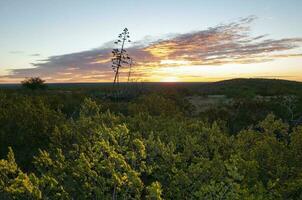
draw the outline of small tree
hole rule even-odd
[[[31,89],[31,90],[44,89],[46,88],[45,80],[43,80],[39,77],[30,77],[32,78],[27,78],[23,81],[21,83],[24,88]]]
[[[164,199],[160,196],[162,196],[162,188],[160,183],[156,181],[157,182],[154,182],[149,186],[146,187],[147,193],[146,199],[149,200],[160,200]]]

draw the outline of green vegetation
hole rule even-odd
[[[209,84],[149,84],[129,92],[117,101],[110,96],[110,85],[70,85],[66,86],[50,85],[48,90],[33,91],[16,88],[0,89],[0,199],[153,199],[266,199],[302,199],[302,96],[301,83],[289,82],[285,84],[276,80],[240,80],[240,83],[232,82],[224,82]],[[200,102],[199,106],[206,106],[197,112],[190,98],[200,100],[220,97],[225,100],[206,105]],[[269,86],[273,90],[264,90],[263,81]],[[244,88],[248,88],[253,94],[247,94]],[[209,96],[214,94],[225,95],[225,97]]]

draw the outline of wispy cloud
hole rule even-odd
[[[34,53],[36,54],[31,54],[28,56],[37,57],[41,56],[42,55],[38,53]]]
[[[24,52],[25,51],[13,50],[15,51],[11,51],[8,53],[13,54],[23,54]]]
[[[176,34],[164,39],[135,41],[127,50],[136,62],[133,68],[133,77],[151,80],[155,75],[156,69],[165,67],[182,66],[224,65],[225,64],[247,64],[271,61],[275,59],[293,57],[302,57],[302,53],[286,53],[290,50],[298,48],[302,43],[302,38],[292,38],[270,39],[268,35],[260,35],[256,37],[251,36],[250,24],[257,18],[252,16],[227,24],[223,24],[204,30],[192,32],[184,34]],[[33,68],[25,69],[15,69],[5,78],[20,78],[32,76],[51,77],[49,80],[54,82],[63,81],[75,82],[96,81],[111,81],[113,74],[111,67],[111,52],[113,41],[98,48],[86,51],[55,56],[52,56],[47,59],[32,63]],[[126,68],[121,72],[126,74]]]

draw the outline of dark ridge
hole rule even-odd
[[[254,78],[246,79],[241,78],[237,79],[233,79],[227,80],[206,84],[205,87],[201,87],[199,91],[205,94],[225,94],[229,96],[237,96],[237,94],[247,93],[267,96],[272,95],[279,95],[296,94],[302,91],[302,82],[293,81],[276,79],[266,79]]]

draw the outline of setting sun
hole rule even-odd
[[[178,78],[176,77],[166,77],[160,80],[162,81],[159,82],[178,82]]]

